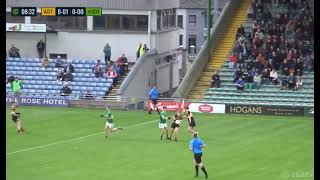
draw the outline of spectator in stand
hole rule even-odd
[[[296,90],[296,79],[294,75],[294,73],[290,73],[290,74],[288,78],[288,88],[291,89]]]
[[[13,90],[13,85],[12,84],[14,80],[15,82],[15,77],[12,72],[6,81],[6,85],[7,84],[9,83],[11,87],[11,90]]]
[[[74,73],[74,67],[71,62],[70,60],[64,67],[64,72],[69,73]]]
[[[38,45],[36,45],[39,57],[39,59],[42,59],[44,54],[45,44],[41,39],[37,44]]]
[[[234,76],[234,82],[236,82],[239,78],[243,76],[243,72],[239,67],[237,71],[235,71]]]
[[[117,74],[120,78],[121,73],[121,69],[119,65],[118,67],[118,64],[114,63],[116,64],[113,64],[113,69]]]
[[[246,79],[245,89],[253,89],[254,85],[254,76],[252,72],[253,71],[248,71]]]
[[[49,60],[46,55],[45,58],[42,60],[41,65],[42,67],[46,69],[48,67],[49,63]]]
[[[9,50],[9,57],[16,58],[20,58],[20,55],[18,47],[17,49],[13,44]]]
[[[98,59],[96,64],[93,68],[92,70],[95,76],[95,78],[99,78],[99,80],[100,82],[100,78],[104,77],[103,76],[102,68],[101,61]],[[111,61],[108,61],[108,63],[111,63]]]
[[[84,95],[84,99],[89,100],[94,100],[95,99],[93,95],[92,95],[90,91],[86,91],[86,93]]]
[[[232,53],[229,57],[229,68],[234,68],[236,63],[237,63],[237,55],[236,57],[235,53]]]
[[[264,55],[263,57],[262,53],[259,53],[258,57],[257,58],[257,65],[259,69],[260,72],[263,68],[266,61],[265,60]]]
[[[105,72],[106,72],[113,66],[113,62],[112,61],[108,61],[106,67]]]
[[[281,79],[281,90],[285,90],[288,89],[288,82],[289,84],[288,80],[288,76],[283,76]]]
[[[220,88],[221,81],[220,80],[220,74],[219,76],[218,71],[215,71],[212,77],[211,83],[211,87],[215,87],[214,86],[217,88]]]
[[[116,72],[113,67],[112,65],[106,73],[106,78],[108,79],[112,79],[113,81],[113,86],[115,86],[117,84],[118,76]]]
[[[118,59],[116,62],[116,63],[120,68],[120,74],[123,75],[127,72],[128,72],[128,62],[126,56],[125,58],[125,54],[121,54],[123,55],[119,58]]]
[[[259,89],[261,84],[261,74],[260,73],[256,73],[253,79],[254,84],[254,88]]]
[[[65,81],[65,74],[63,69],[60,69],[60,70],[57,75],[57,81]]]
[[[268,85],[270,77],[270,72],[268,68],[264,68],[261,75],[262,81],[260,82],[265,83],[267,83]]]
[[[242,69],[243,68],[245,67],[245,60],[242,53],[239,53],[239,56],[237,62],[238,68]]]
[[[58,56],[55,64],[55,67],[60,68],[64,68],[64,66],[65,62],[61,59],[61,56]]]
[[[241,24],[237,31],[236,37],[238,37],[242,35],[243,37],[245,34],[245,30],[243,26],[243,24]]]
[[[281,74],[285,76],[288,76],[289,74],[289,66],[287,60],[288,59],[284,59],[282,63],[281,64],[281,69],[280,67],[281,71]]]
[[[111,61],[111,47],[108,42],[104,47],[103,51],[105,56],[105,63],[106,65],[108,61]]]
[[[68,71],[64,73],[64,81],[69,82],[69,81],[73,81],[73,76],[71,72],[69,71]]]
[[[245,83],[245,82],[242,78],[241,76],[236,82],[235,84],[237,89],[237,90],[238,93],[242,93],[244,89]]]
[[[275,85],[279,84],[278,83],[278,74],[276,70],[275,69],[271,69],[273,70],[271,71],[269,77],[269,81],[273,83]]]
[[[60,91],[60,95],[63,96],[69,96],[72,92],[72,90],[68,87],[68,83],[64,83],[62,89]]]

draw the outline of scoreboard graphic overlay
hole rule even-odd
[[[43,16],[102,16],[102,8],[98,7],[42,7],[40,15]],[[35,7],[12,7],[11,10],[11,15],[14,16],[37,16],[37,8]]]

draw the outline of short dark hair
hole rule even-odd
[[[196,132],[192,134],[193,136],[193,138],[197,138],[198,137],[198,133]]]

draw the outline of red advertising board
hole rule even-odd
[[[157,103],[158,108],[163,109],[161,108],[166,107],[166,110],[169,111],[176,111],[180,110],[181,111],[183,107],[187,106],[188,107],[190,103],[188,102],[180,102],[164,101],[158,101],[158,105]],[[151,101],[149,101],[148,104],[148,109],[149,111],[151,107],[152,108],[154,109],[153,105]]]

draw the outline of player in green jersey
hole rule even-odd
[[[161,109],[160,116],[159,129],[160,127],[160,137],[161,135],[160,139],[162,140],[164,132],[166,133],[166,139],[169,139],[168,134],[167,124],[166,120],[168,119],[167,115],[165,111],[166,107],[162,107]]]
[[[124,129],[120,127],[116,128],[114,127],[113,116],[109,106],[106,107],[106,111],[107,111],[105,115],[101,115],[101,117],[106,117],[107,119],[106,123],[105,124],[105,132],[106,136],[104,137],[108,138],[108,136],[110,136],[112,132],[114,132],[118,130],[124,130]]]

